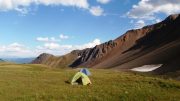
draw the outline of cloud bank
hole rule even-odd
[[[48,53],[56,55],[63,55],[68,53],[72,51],[73,50],[80,49],[91,48],[97,45],[101,44],[101,43],[100,39],[95,39],[91,42],[79,45],[68,45],[62,44],[55,42],[54,42],[47,40],[49,38],[44,38],[40,37],[38,38],[36,39],[40,39],[41,42],[43,42],[43,45],[37,46],[34,48],[30,48],[25,45],[21,44],[16,42],[8,45],[0,45],[0,57],[7,57],[5,58],[10,57],[35,57],[42,53]],[[38,41],[40,40],[36,40]]]
[[[149,19],[153,19],[155,18],[155,14],[160,13],[165,13],[163,14],[169,15],[175,13],[179,13],[180,11],[180,0],[141,0],[137,5],[133,5],[132,9],[126,14],[131,18],[136,18],[134,19],[139,18]]]
[[[102,4],[106,4],[110,2],[112,0],[98,0],[96,1]]]
[[[180,13],[180,0],[141,0],[138,2],[139,3],[132,6],[132,8],[125,14],[131,19],[137,20],[133,23],[135,24],[135,28],[139,28],[144,26],[145,25],[146,25],[145,21],[150,21],[156,23],[154,22],[159,22],[162,20],[156,15],[161,14],[163,14],[168,15],[176,13]]]
[[[103,15],[104,11],[100,6],[94,6],[90,8],[90,12],[92,15],[99,16]]]
[[[12,10],[17,11],[23,14],[27,14],[29,11],[29,7],[30,9],[31,5],[35,5],[39,6],[37,5],[53,6],[63,6],[74,7],[87,10],[88,11],[93,15],[96,16],[101,16],[104,10],[99,6],[95,7],[90,7],[90,3],[89,5],[88,0],[0,0],[0,11],[3,12],[1,11],[5,12],[10,11]],[[97,2],[99,2],[103,4],[106,4],[111,1],[109,0],[97,0]]]
[[[89,6],[88,2],[86,1],[88,0],[0,0],[0,10],[2,11],[13,10],[22,9],[27,7],[31,5],[31,4],[40,5],[40,4],[43,5],[50,6],[48,5],[56,6],[60,5],[65,6],[73,6],[75,7],[87,9]]]

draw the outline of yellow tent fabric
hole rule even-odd
[[[88,76],[81,72],[77,72],[72,79],[71,82],[72,85],[79,84],[86,85],[91,84],[91,82]]]

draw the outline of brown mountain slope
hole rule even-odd
[[[75,66],[84,65],[89,67],[98,68],[116,68],[114,67],[121,69],[126,68],[130,68],[147,64],[158,63],[163,63],[168,60],[168,58],[162,59],[161,57],[157,57],[158,53],[156,57],[153,57],[153,55],[150,56],[145,59],[144,57],[159,48],[173,41],[179,40],[179,35],[180,29],[179,31],[180,21],[179,22],[180,17],[178,13],[177,15],[172,15],[167,18],[163,21],[154,25],[143,27],[145,28],[135,30],[131,30],[125,33],[125,34],[114,40],[111,42],[115,43],[115,46],[110,48],[110,50],[105,53],[101,52],[104,48],[104,46],[109,47],[107,44],[102,44],[91,49],[86,50],[89,51],[84,55],[82,54],[78,61],[77,65],[73,65]],[[96,58],[90,58],[86,60],[88,61],[81,61],[85,58],[87,58],[93,55],[93,53],[97,53]],[[160,55],[162,49],[158,51]]]
[[[56,56],[50,54],[44,53],[39,56],[34,60],[31,62],[34,64],[44,64],[50,66],[48,67],[63,68],[69,67],[69,65],[70,65],[77,59],[78,55],[78,52],[80,51],[72,51],[72,52],[63,56],[58,56],[60,57]]]
[[[164,63],[167,61],[169,61],[170,57],[172,57],[174,56],[169,54],[173,53],[173,51],[171,53],[171,48],[169,43],[179,40],[180,34],[180,28],[179,30],[180,22],[180,16],[178,15],[172,15],[160,23],[153,25],[144,27],[144,28],[137,30],[132,30],[127,32],[124,36],[127,36],[125,37],[132,35],[133,38],[137,38],[138,39],[134,41],[131,37],[128,37],[129,39],[130,40],[126,39],[126,42],[130,43],[129,45],[125,44],[121,45],[119,45],[119,49],[114,49],[118,51],[117,52],[113,52],[115,55],[111,57],[106,59],[106,61],[101,62],[103,63],[98,64],[95,66],[93,66],[97,68],[100,67],[108,67],[113,68],[115,67],[120,69],[125,68],[129,68],[136,67],[148,64]],[[163,52],[167,50],[168,49],[161,49],[161,47],[165,47],[165,44],[167,48],[169,46],[168,54],[162,54]],[[123,36],[120,37],[115,40],[115,41],[120,42]],[[124,45],[128,48],[124,48],[125,51],[120,51]],[[143,37],[139,38],[138,38],[138,34]],[[173,43],[178,46],[179,46],[178,43]],[[157,54],[154,53],[159,49]],[[177,50],[178,48],[177,46],[174,50]],[[175,53],[175,54],[176,55],[178,52]],[[150,54],[151,52],[152,54],[152,55]],[[160,55],[161,53],[162,55],[162,56]]]
[[[77,59],[71,66],[71,67],[84,66],[90,67],[94,65],[99,63],[99,62],[103,61],[104,57],[107,57],[111,52],[117,45],[117,43],[111,40],[111,41],[105,43],[100,45],[98,45],[93,48],[85,49],[83,50],[78,54],[80,58]]]
[[[51,58],[47,56],[46,58],[42,56],[39,56],[43,58],[38,58],[32,63],[40,63],[47,64],[53,67],[57,67],[63,65],[74,67],[83,66],[85,66],[93,68],[109,68],[124,69],[128,69],[144,65],[153,64],[164,64],[163,66],[156,71],[157,73],[173,71],[179,70],[179,66],[180,62],[179,60],[180,50],[180,14],[176,14],[168,17],[163,21],[159,23],[152,25],[141,28],[143,29],[130,30],[128,31],[123,35],[114,40],[104,43],[95,47],[77,51],[76,51],[74,55],[73,52],[70,53],[61,57]],[[35,61],[39,61],[39,59],[43,61],[37,62]],[[67,59],[68,56],[68,61]]]

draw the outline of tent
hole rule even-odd
[[[90,71],[86,68],[83,68],[79,71],[81,72],[87,75],[87,76],[91,75]]]
[[[88,76],[85,74],[81,72],[77,72],[72,79],[71,82],[72,85],[80,84],[85,85],[91,84],[91,82]]]

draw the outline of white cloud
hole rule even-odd
[[[44,53],[48,53],[56,55],[63,55],[69,53],[71,50],[72,52],[73,47],[72,49],[72,45],[63,45],[56,43],[46,43],[42,46],[37,46],[35,52],[35,53],[39,55],[39,54]]]
[[[36,0],[36,3],[47,5],[57,5],[70,6],[74,6],[79,8],[83,8],[87,9],[89,6],[89,5],[87,1],[88,0]]]
[[[91,48],[102,43],[100,41],[99,39],[94,39],[93,41],[85,44],[79,45],[67,45],[61,44],[54,42],[46,42],[42,45],[38,46],[34,48],[30,48],[26,47],[27,46],[22,44],[16,43],[17,42],[7,45],[0,45],[0,57],[7,57],[5,58],[10,57],[35,57],[42,53],[48,53],[56,55],[63,55],[68,53],[72,51],[72,50],[79,49]]]
[[[36,40],[42,42],[59,42],[61,40],[59,40],[54,37],[49,37],[51,38],[45,37],[37,37]]]
[[[112,0],[97,0],[97,2],[104,4],[106,4],[110,2]]]
[[[57,42],[61,40],[57,40],[55,37],[51,37],[50,40],[52,42]]]
[[[0,11],[8,11],[13,10],[19,12],[24,15],[25,13],[26,15],[29,11],[33,10],[32,9],[31,5],[36,5],[36,6],[40,5],[51,6],[68,6],[84,9],[88,11],[92,14],[96,16],[100,16],[102,15],[104,10],[102,8],[98,6],[94,7],[90,7],[89,2],[88,4],[88,0],[0,0]],[[103,3],[105,4],[109,2],[111,0],[98,0],[98,2]],[[63,10],[61,9],[61,11],[65,11]]]
[[[13,43],[9,45],[0,45],[0,56],[3,57],[15,57],[13,56],[17,57],[15,56],[22,57],[27,56],[27,57],[32,55],[33,54],[31,50],[29,50],[29,48],[24,45],[20,44],[15,42],[16,43]]]
[[[6,51],[11,52],[27,52],[27,48],[23,45],[15,42],[16,43],[13,43],[7,46],[0,46],[0,51],[2,52]]]
[[[50,41],[49,40],[49,38],[47,37],[39,37],[35,40],[39,41],[46,42]]]
[[[94,39],[93,41],[85,44],[79,45],[63,45],[56,43],[46,43],[42,46],[37,46],[36,48],[36,52],[34,53],[39,54],[44,53],[48,53],[56,55],[61,55],[66,54],[72,51],[73,50],[80,49],[91,48],[96,46],[97,45],[101,44],[101,41],[98,39]]]
[[[59,35],[60,39],[68,39],[69,37],[69,36],[62,34]]]
[[[146,25],[144,21],[142,20],[138,20],[135,24],[135,28],[141,28],[145,26]]]
[[[24,7],[26,7],[30,5],[33,1],[34,0],[0,0],[0,9],[1,11],[14,10],[20,8],[21,5],[22,9]]]
[[[88,4],[87,0],[0,0],[0,11],[5,11],[14,10],[24,13],[22,12],[27,12],[27,8],[30,7],[31,4],[39,5],[42,4],[40,5],[51,6],[49,5],[54,6],[60,6],[58,5],[67,6],[71,6],[79,8],[88,9],[89,7],[89,2]]]
[[[61,45],[57,43],[52,43],[54,42],[50,43],[45,43],[43,47],[39,46],[38,49],[43,49],[56,50],[66,49],[70,49],[74,46],[70,45]]]
[[[89,9],[89,10],[91,14],[95,16],[99,16],[103,15],[104,11],[100,6],[94,6]]]
[[[159,19],[158,14],[163,14],[168,15],[176,13],[180,13],[180,0],[141,0],[137,3],[139,4],[133,5],[131,10],[127,12],[127,16],[132,19],[136,20],[136,22],[132,22],[135,24],[135,28],[139,28],[146,25],[145,21],[147,22],[156,23],[157,23],[163,20]]]
[[[82,45],[78,45],[74,46],[75,49],[79,49],[92,48],[96,46],[97,45],[101,44],[101,43],[100,39],[94,39],[93,41]]]
[[[133,24],[134,22],[134,20],[130,20],[130,22],[128,23]]]
[[[175,13],[180,13],[180,0],[141,0],[137,5],[133,5],[132,9],[126,14],[131,18],[140,19],[138,18],[145,19],[146,19],[150,20],[155,19],[155,14],[159,13],[163,13],[167,15],[169,15]]]
[[[162,21],[162,20],[158,18],[154,20],[156,21],[154,22],[158,23]]]
[[[50,42],[52,43],[46,43],[42,46],[38,46],[37,49],[43,50],[47,50],[45,49],[50,50],[69,50],[70,51],[78,49],[82,49],[95,47],[97,45],[101,44],[101,41],[98,39],[94,39],[93,41],[85,44],[79,45],[63,45],[56,43]]]
[[[45,43],[44,47],[48,49],[54,50],[52,49],[58,49],[59,48],[59,44],[55,43]]]
[[[51,43],[60,42],[62,38],[63,39],[68,39],[69,37],[69,36],[62,34],[60,34],[59,37],[55,38],[56,37],[37,37],[36,40],[40,42],[45,42],[48,43],[46,42]]]

